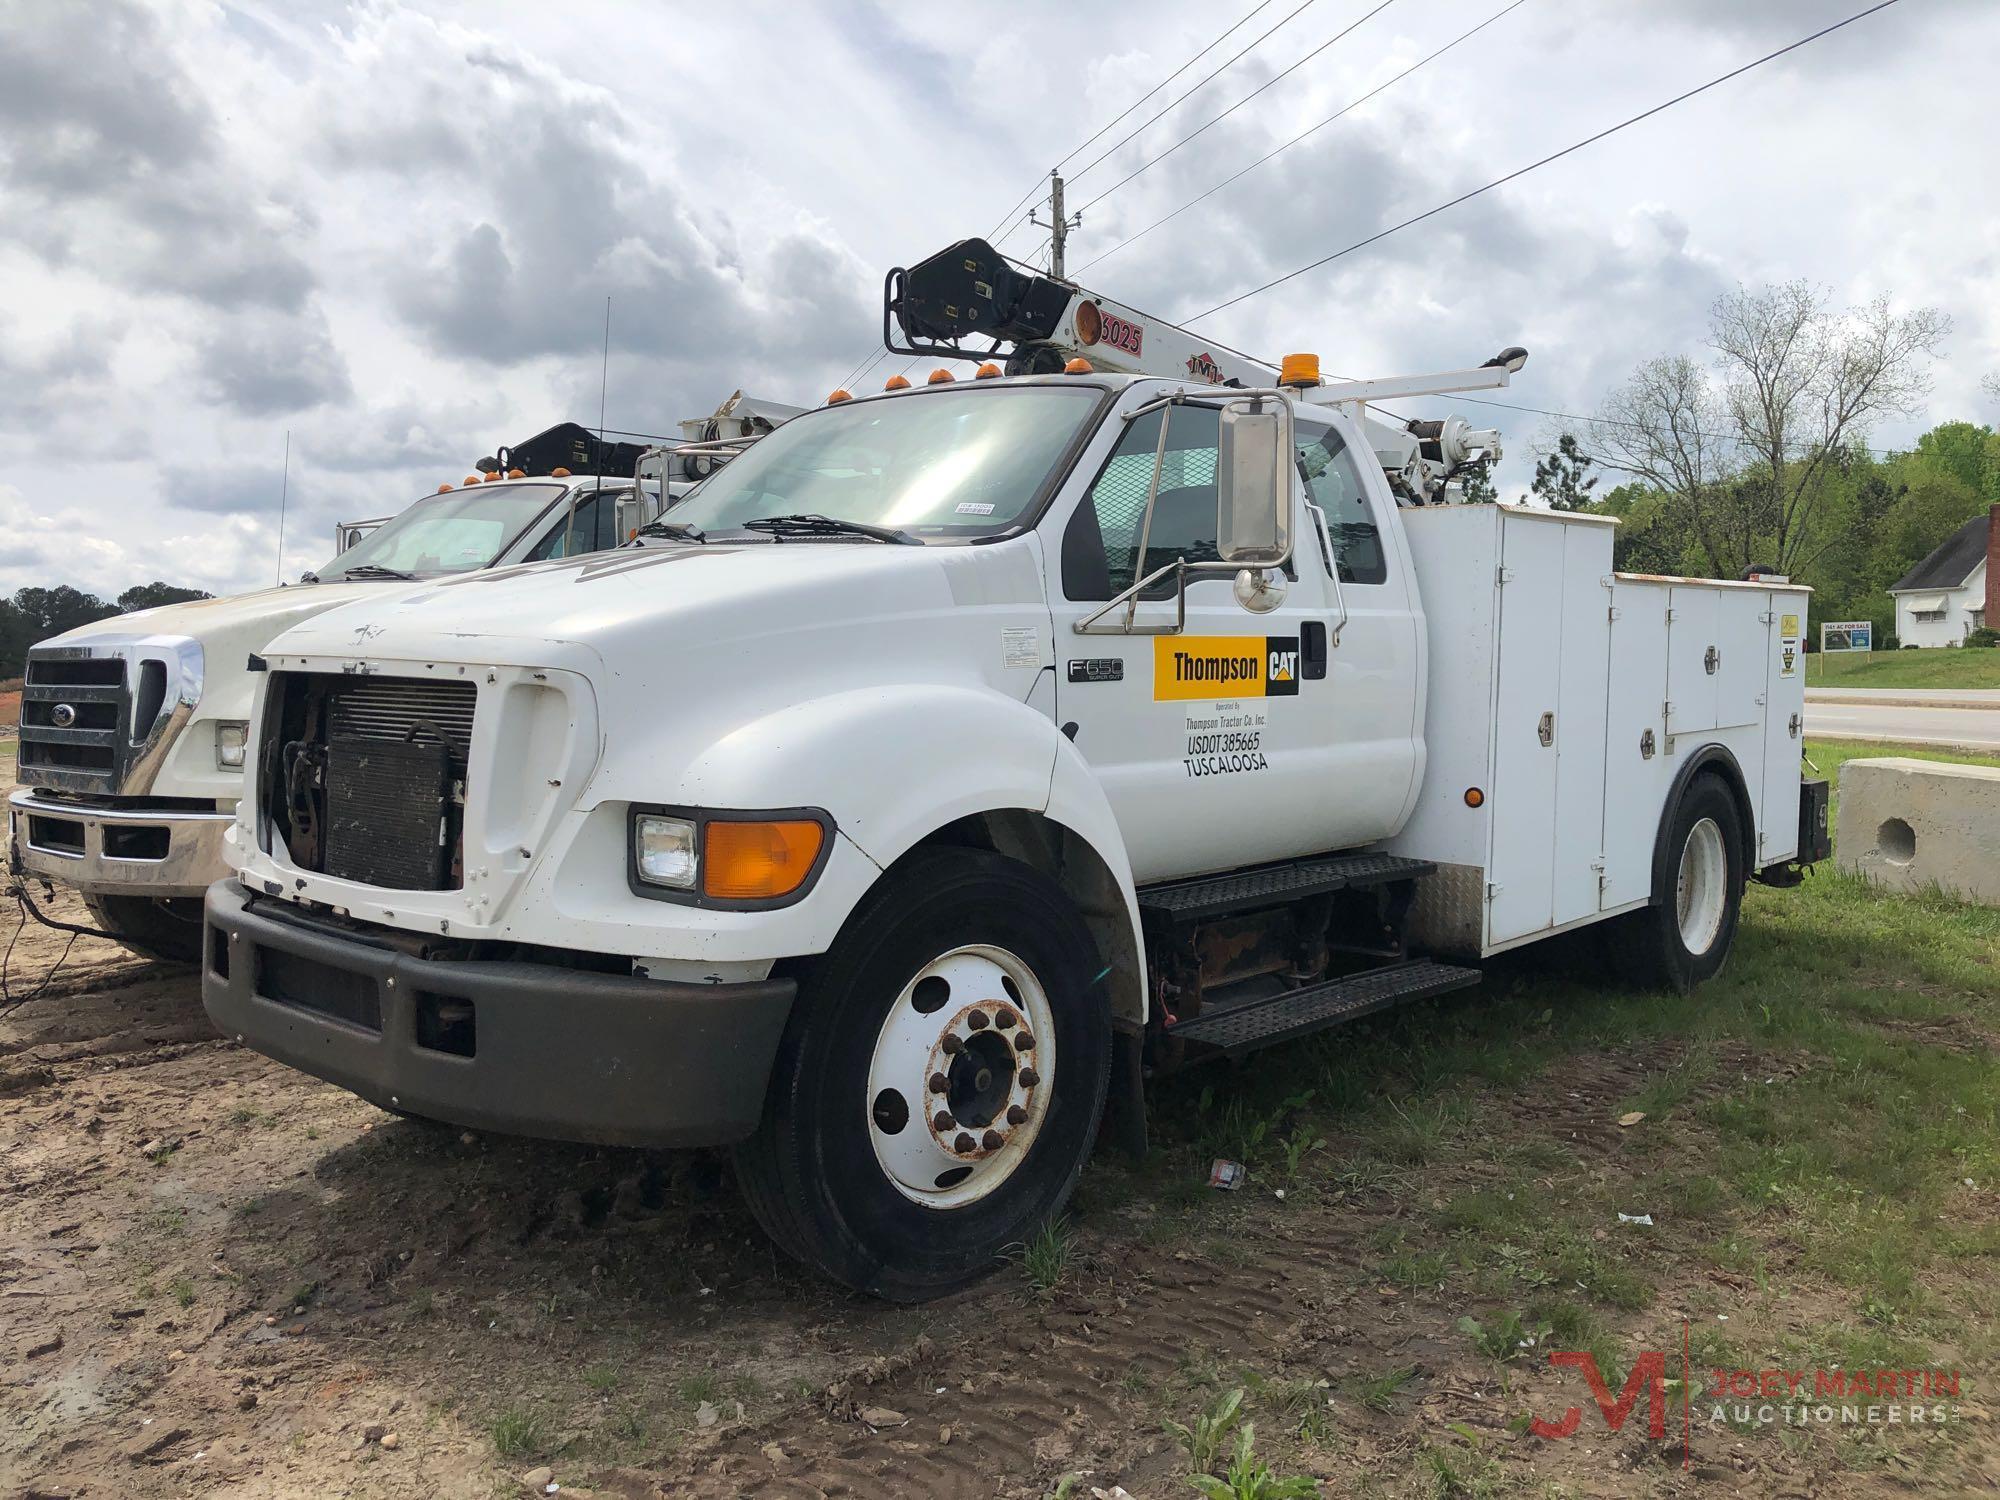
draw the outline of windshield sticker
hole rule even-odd
[[[1298,693],[1299,645],[1298,637],[1205,637],[1163,636],[1154,638],[1155,671],[1154,694],[1155,701],[1294,696]]]
[[[1187,712],[1184,720],[1185,743],[1184,768],[1189,779],[1268,770],[1262,739],[1266,726],[1265,709],[1233,702],[1216,704],[1213,711]]]
[[[995,505],[990,502],[968,502],[959,502],[955,507],[955,513],[966,515],[989,516],[994,513]]]
[[[1003,652],[1003,668],[1038,668],[1041,664],[1038,631],[1031,627],[1004,627],[1001,632]]]

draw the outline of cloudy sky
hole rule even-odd
[[[228,592],[275,578],[282,451],[292,442],[284,574],[323,562],[335,520],[394,511],[502,443],[597,411],[605,296],[612,298],[608,425],[658,433],[741,387],[772,399],[814,402],[877,349],[882,272],[995,226],[1048,168],[1067,159],[1077,268],[1503,8],[1505,1],[1368,0],[1025,0],[995,5],[521,3],[0,1],[0,437],[0,590],[68,582],[107,595],[153,577]],[[1473,361],[1516,341],[1535,355],[1509,400],[1586,412],[1643,357],[1698,347],[1712,299],[1732,283],[1810,277],[1840,300],[1940,305],[1955,320],[1930,414],[1995,420],[1978,379],[2000,367],[2000,207],[1988,62],[2000,55],[2000,7],[1985,0],[1907,1],[1575,156],[1197,325],[1218,340],[1263,353],[1310,348],[1345,375],[1400,373]],[[1507,172],[1861,7],[1860,0],[1524,0],[1474,37],[1083,274],[1086,285],[1163,317],[1186,316]],[[1511,446],[1502,488],[1521,485],[1547,419],[1503,412]],[[1086,150],[1078,146],[1246,15],[1230,38]],[[1266,82],[1256,98],[1114,192],[1127,174]],[[1123,145],[1147,118],[1267,30],[1249,53]],[[1004,247],[1031,256],[1042,236],[1023,226]],[[1350,25],[1354,31],[1273,84],[1276,75]]]

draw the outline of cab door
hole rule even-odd
[[[1348,847],[1383,836],[1403,805],[1413,767],[1414,651],[1380,639],[1412,630],[1405,597],[1400,625],[1360,605],[1365,584],[1353,590],[1348,631],[1332,645],[1339,614],[1319,528],[1304,508],[1305,479],[1295,480],[1296,547],[1281,604],[1259,615],[1237,604],[1230,575],[1199,577],[1187,585],[1185,627],[1167,635],[1125,634],[1123,604],[1098,621],[1099,633],[1077,634],[1073,627],[1137,579],[1177,558],[1216,561],[1218,406],[1189,404],[1132,420],[1076,499],[1057,546],[1046,548],[1057,663],[1057,716],[1105,789],[1141,883]],[[1300,418],[1298,440],[1323,456],[1315,482],[1364,493],[1340,428]],[[1381,539],[1363,497],[1359,514],[1342,516],[1358,558],[1374,547],[1360,574],[1388,579]],[[1171,624],[1177,607],[1170,580],[1139,601],[1135,624]],[[1138,550],[1162,421],[1167,435],[1145,557]],[[1156,394],[1141,386],[1125,398],[1129,408]]]

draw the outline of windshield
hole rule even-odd
[[[1092,387],[1029,387],[941,390],[823,408],[790,421],[734,459],[667,514],[673,522],[712,533],[771,516],[816,515],[904,531],[918,538],[939,540],[993,534],[1023,520],[1059,458],[1094,410],[1101,392]]]
[[[373,531],[317,572],[322,582],[379,569],[425,577],[473,570],[489,566],[514,538],[565,491],[561,483],[535,484],[515,483],[464,488],[423,498]]]

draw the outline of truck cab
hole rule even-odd
[[[1779,646],[1804,597],[1767,588],[1731,620],[1699,581],[1627,580],[1628,601],[1681,587],[1682,635],[1639,633],[1619,664],[1629,692],[1541,701],[1534,652],[1560,630],[1590,637],[1573,670],[1606,681],[1615,608],[1606,523],[1519,517],[1489,529],[1408,524],[1504,508],[1409,504],[1442,435],[1379,433],[1365,406],[1380,393],[1504,384],[1515,350],[1496,370],[1325,388],[1309,361],[1231,387],[1219,365],[1177,377],[1099,369],[1080,354],[1060,374],[1004,374],[998,363],[857,399],[841,390],[728,465],[637,548],[545,566],[474,572],[299,622],[270,643],[251,712],[251,771],[228,836],[239,872],[209,890],[203,996],[220,1030],[391,1109],[484,1129],[634,1145],[732,1144],[749,1204],[780,1246],[831,1278],[892,1299],[930,1298],[974,1276],[1064,1204],[1110,1103],[1119,1136],[1142,1145],[1144,1079],[1478,982],[1478,957],[1588,921],[1621,921],[1621,949],[1647,981],[1684,989],[1722,965],[1745,880],[1809,863],[1792,710],[1801,684]],[[1556,828],[1521,815],[1562,756],[1619,821]],[[1533,542],[1600,593],[1552,616]],[[1590,911],[1559,919],[1553,868],[1589,870]],[[1549,892],[1487,917],[1497,891],[1548,870]],[[1742,676],[1721,712],[1720,662]]]
[[[148,956],[190,962],[199,952],[202,894],[230,869],[222,839],[240,794],[256,654],[290,625],[342,605],[470,571],[572,556],[616,546],[659,511],[659,482],[557,471],[532,477],[518,471],[470,475],[355,533],[352,544],[299,583],[228,598],[191,601],[109,618],[37,644],[28,654],[20,729],[19,788],[9,796],[13,854],[27,874],[78,890],[101,929]],[[682,494],[692,485],[675,480],[669,493]]]

